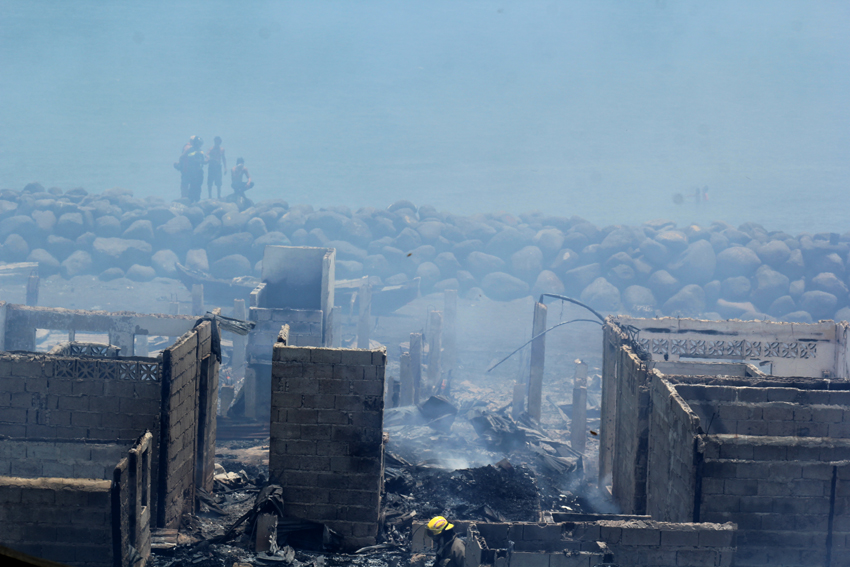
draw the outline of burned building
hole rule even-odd
[[[134,550],[144,556],[150,549],[150,527],[177,528],[183,513],[195,510],[195,487],[212,488],[219,361],[213,352],[213,322],[189,317],[78,311],[4,304],[0,304],[0,375],[0,481],[3,500],[0,542],[12,548],[73,565],[124,565]],[[46,353],[34,352],[37,329],[61,330],[76,338],[87,332],[109,336],[108,344],[67,342]],[[136,335],[146,341],[149,334],[176,338],[172,344],[155,357],[135,356]]]
[[[612,316],[605,325],[599,484],[608,488],[623,513],[647,515],[661,522],[734,522],[738,527],[735,565],[750,566],[850,565],[850,384],[847,380],[848,323],[801,324],[729,321],[715,322],[684,319],[636,319]]]

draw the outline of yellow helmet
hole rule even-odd
[[[447,519],[441,516],[437,516],[432,518],[427,525],[427,528],[431,536],[437,536],[447,529],[452,529],[454,524],[450,524]]]

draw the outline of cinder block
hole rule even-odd
[[[601,532],[600,535],[601,540],[609,544],[619,544],[622,537],[623,529],[619,527],[607,526],[601,526],[600,529]]]
[[[383,394],[384,386],[382,381],[380,382],[376,380],[355,381],[351,383],[352,389],[352,394],[359,396],[380,396]]]
[[[729,529],[711,530],[713,529],[699,529],[699,547],[727,548],[736,546],[736,542],[735,538],[736,534],[735,530]]]
[[[302,407],[303,395],[301,394],[291,394],[276,392],[272,394],[271,404],[273,408],[279,409],[298,408]]]
[[[364,399],[362,396],[348,395],[337,395],[335,398],[334,409],[342,411],[364,411]]]
[[[747,496],[749,497],[740,498],[739,505],[740,511],[746,513],[768,513],[772,511],[773,505],[773,498],[761,496]]]
[[[303,407],[313,409],[333,409],[335,406],[335,396],[330,394],[305,394],[302,399]]]
[[[317,410],[317,423],[322,424],[349,425],[352,421],[350,413],[344,411],[331,409],[327,410],[321,410]]]
[[[319,381],[318,392],[320,394],[347,395],[351,393],[351,381],[346,380],[323,379]]]
[[[289,440],[286,445],[286,453],[291,456],[296,455],[316,455],[316,441],[310,440]]]
[[[301,438],[301,425],[297,423],[271,423],[270,428],[270,435],[273,440],[297,440]]]
[[[287,422],[293,424],[316,424],[318,421],[318,410],[311,409],[291,408],[286,410]]]
[[[313,364],[338,364],[342,362],[342,356],[341,349],[329,348],[316,348],[311,350],[311,357],[310,359]]]
[[[303,424],[300,433],[302,439],[309,440],[329,440],[332,432],[331,425],[327,424]]]
[[[286,378],[286,393],[293,394],[319,394],[318,382],[312,378]]]
[[[730,495],[747,496],[754,496],[758,494],[758,481],[751,479],[726,479],[724,482],[724,494]]]
[[[753,446],[753,459],[757,461],[779,461],[787,459],[787,453],[785,445],[767,444],[758,444]]]
[[[104,396],[104,387],[103,380],[97,379],[77,379],[72,384],[72,395],[95,396]]]
[[[768,435],[768,427],[767,422],[754,420],[737,421],[736,433],[739,435],[763,436]]]
[[[16,392],[26,392],[26,379],[18,376],[11,376],[7,373],[2,373],[0,379],[0,391],[15,393]]]
[[[337,380],[354,381],[362,380],[364,375],[364,366],[355,366],[344,364],[336,364],[333,369],[333,379]]]
[[[713,550],[682,550],[677,552],[676,560],[678,566],[689,567],[715,567],[717,560],[717,552]]]
[[[17,408],[14,407],[10,408],[0,408],[0,422],[16,424],[22,424],[26,423],[27,417],[27,409],[23,408]]]

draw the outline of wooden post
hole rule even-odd
[[[233,334],[233,347],[231,363],[232,371],[232,378],[243,377],[245,369],[247,344],[248,336],[244,335]],[[237,319],[247,320],[246,308],[244,299],[234,299],[233,317]]]
[[[422,368],[422,337],[421,333],[411,333],[409,347],[411,380],[413,387],[413,403],[418,404],[423,393],[421,384]]]
[[[576,364],[573,393],[571,422],[570,426],[571,442],[572,449],[583,454],[586,447],[586,437],[587,421],[586,417],[587,405],[587,364],[577,359]]]
[[[369,336],[371,325],[371,286],[368,282],[368,278],[364,278],[364,283],[361,285],[359,293],[359,310],[360,314],[358,323],[357,340],[357,349],[368,349],[370,344]]]
[[[27,281],[26,296],[26,306],[37,306],[39,293],[39,284],[40,280],[37,273],[31,273]]]
[[[442,377],[441,361],[442,339],[442,313],[438,311],[432,311],[429,316],[429,333],[428,337],[429,341],[428,374],[428,386],[432,390],[439,387]]]
[[[541,420],[542,396],[542,386],[545,356],[545,334],[533,341],[531,347],[531,353],[528,396],[528,414],[537,421]],[[532,337],[536,337],[545,331],[547,310],[546,306],[541,303],[535,303],[532,333]]]
[[[458,290],[444,290],[443,341],[442,365],[444,369],[448,370],[455,369],[457,352],[456,337],[457,304]]]
[[[203,284],[193,284],[192,289],[192,313],[196,316],[201,316],[205,313],[204,304],[204,293]]]

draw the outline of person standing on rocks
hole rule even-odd
[[[194,203],[199,201],[201,196],[204,174],[203,167],[207,163],[207,159],[202,149],[203,141],[200,137],[195,137],[192,143],[192,147],[186,155],[186,174],[188,178],[187,196],[190,202]]]
[[[227,200],[236,203],[239,207],[241,211],[253,205],[252,201],[246,197],[245,192],[253,187],[254,184],[248,171],[244,164],[244,158],[237,158],[236,166],[231,171],[231,186],[234,192],[228,196]]]
[[[218,135],[214,139],[214,146],[209,149],[207,155],[208,163],[207,182],[209,198],[212,199],[212,187],[214,183],[217,188],[217,199],[221,200],[222,173],[222,169],[227,170],[225,150],[221,145],[222,140]]]
[[[180,171],[181,175],[181,198],[188,198],[189,177],[188,172],[188,163],[187,156],[191,151],[195,142],[198,138],[198,136],[193,135],[184,146],[180,158],[173,165],[176,170]]]

